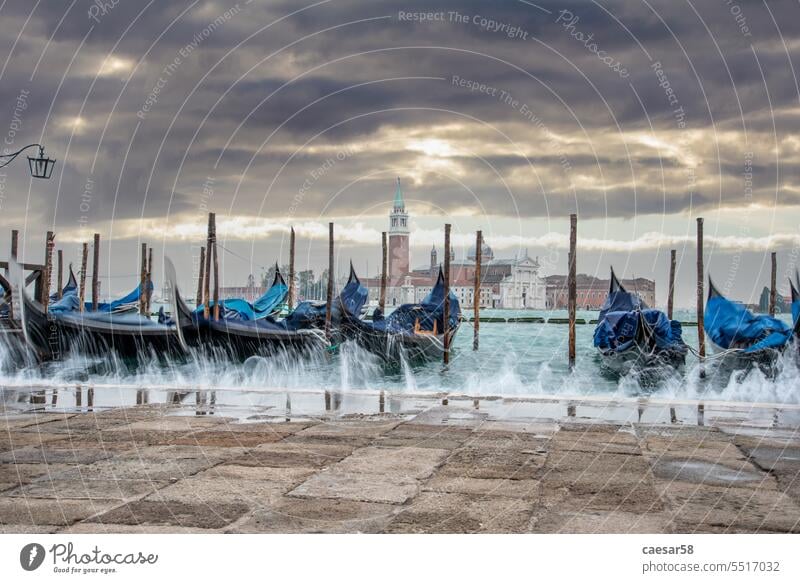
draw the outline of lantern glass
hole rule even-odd
[[[43,150],[40,150],[39,157],[34,158],[29,156],[28,159],[31,175],[36,178],[46,179],[50,179],[56,161],[45,157]]]

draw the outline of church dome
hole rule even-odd
[[[494,259],[493,250],[484,240],[481,248],[482,262],[490,261]],[[470,246],[467,253],[467,260],[474,261],[476,257],[475,248],[472,246]]]

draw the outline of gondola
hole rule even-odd
[[[244,318],[222,310],[219,320],[205,317],[203,309],[192,311],[181,297],[179,289],[174,280],[174,271],[169,263],[168,269],[172,289],[176,329],[181,342],[186,349],[194,348],[213,352],[222,351],[230,358],[242,360],[252,356],[269,356],[284,351],[299,352],[323,347],[325,343],[324,334],[316,323],[304,323],[300,317],[276,320],[269,314],[255,319]],[[271,288],[277,291],[271,296],[275,300],[282,292],[281,301],[274,304],[276,309],[283,300],[287,287],[278,270]]]
[[[440,268],[436,283],[427,297],[417,304],[402,304],[386,318],[377,307],[371,322],[359,319],[358,315],[346,310],[341,311],[344,316],[342,324],[344,336],[353,339],[360,345],[388,362],[397,363],[404,358],[408,361],[435,359],[441,359],[445,347],[444,322],[444,307],[445,289],[443,272]],[[451,346],[460,324],[460,307],[457,297],[450,291],[449,314],[447,336],[449,346]]]
[[[19,319],[12,317],[12,288],[10,282],[0,273],[0,340],[6,353],[5,357],[8,363],[17,363],[24,362],[29,353],[26,348],[27,344],[25,340],[24,330]]]
[[[638,294],[628,292],[619,281],[612,268],[609,293],[601,309],[593,340],[605,369],[623,375],[632,372],[666,372],[684,365],[688,348],[682,338],[682,330],[679,322],[669,319],[664,312],[648,307]]]
[[[798,292],[798,288],[800,285],[800,276],[796,275],[797,287],[791,279],[789,279],[791,294],[791,312],[793,324],[793,333],[796,340],[800,339],[800,292]]]
[[[37,351],[42,360],[56,360],[67,354],[81,354],[93,356],[104,356],[112,351],[122,359],[133,359],[154,357],[161,358],[179,354],[181,349],[173,327],[159,323],[141,314],[128,312],[81,312],[45,313],[43,306],[34,300],[23,290],[24,318],[28,341]]]
[[[724,370],[743,370],[748,371],[754,367],[759,368],[766,376],[773,376],[777,371],[776,364],[781,354],[791,339],[793,331],[789,325],[774,317],[762,314],[756,315],[749,311],[743,304],[729,300],[722,295],[709,278],[709,289],[704,318],[704,329],[709,339],[711,347],[721,360],[720,367]]]

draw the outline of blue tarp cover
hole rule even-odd
[[[704,324],[704,328],[710,339],[722,349],[737,348],[744,349],[745,352],[754,352],[764,349],[777,349],[782,347],[791,339],[792,329],[784,322],[768,315],[756,315],[751,312],[742,304],[728,300],[720,295],[716,295],[709,298],[706,305]]]
[[[275,282],[267,291],[252,304],[241,298],[220,300],[220,318],[228,320],[254,321],[271,315],[283,304],[288,294],[288,287],[282,279],[276,276]],[[205,307],[202,305],[195,309],[195,314],[202,315]],[[215,302],[211,301],[209,306],[213,308]]]
[[[413,333],[417,320],[421,330],[432,332],[436,321],[437,333],[442,333],[444,320],[444,281],[442,271],[429,295],[418,304],[402,304],[385,319],[379,309],[375,310],[371,326],[376,330],[392,333]],[[451,290],[450,298],[449,329],[453,329],[458,325],[460,314],[459,300]]]
[[[334,324],[341,318],[340,310],[342,306],[352,315],[358,318],[368,298],[368,290],[361,283],[351,266],[351,273],[348,281],[340,293],[339,300],[333,302],[331,318]],[[297,330],[314,327],[319,327],[324,324],[326,312],[326,304],[317,302],[305,301],[298,304],[296,308],[283,320],[276,323],[284,329]]]
[[[123,297],[108,303],[98,303],[98,307],[97,312],[108,313],[115,313],[134,310],[138,307],[140,296],[140,286],[138,286],[132,291]],[[78,311],[80,304],[77,288],[71,290],[63,295],[62,299],[55,301],[49,305],[48,312],[52,314],[60,314]],[[88,312],[92,312],[92,302],[84,302],[84,313]],[[154,288],[151,281],[148,286],[151,292]]]
[[[647,336],[652,337],[658,349],[683,348],[682,329],[679,322],[669,320],[664,312],[647,307],[638,295],[623,290],[610,293],[600,311],[599,322],[594,332],[594,346],[605,351],[623,352],[634,345],[640,325],[647,326]]]

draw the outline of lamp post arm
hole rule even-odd
[[[0,161],[0,168],[4,167],[11,163],[14,159],[27,149],[34,147],[38,147],[40,151],[40,155],[43,152],[44,148],[41,144],[34,143],[25,146],[19,150],[13,153],[9,154],[0,154],[0,159],[8,158],[9,159]]]

